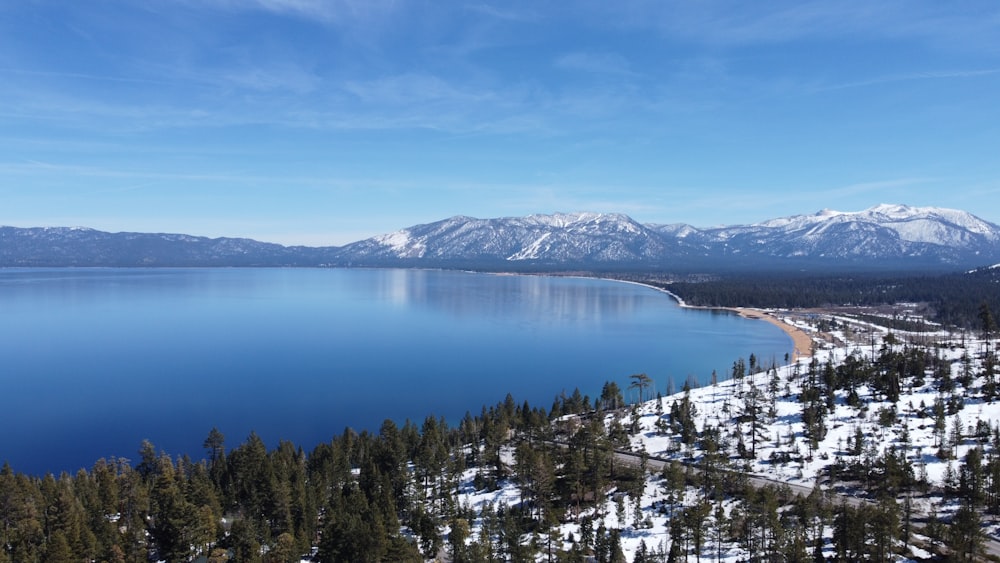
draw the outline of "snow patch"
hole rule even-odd
[[[507,258],[507,259],[512,261],[534,259],[539,258],[548,247],[543,248],[542,246],[552,233],[547,232],[533,242],[527,247]]]

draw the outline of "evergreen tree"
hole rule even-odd
[[[245,519],[237,519],[232,525],[228,539],[233,556],[232,560],[248,563],[262,563],[260,544],[257,539],[257,534],[253,526],[253,522]]]
[[[890,498],[884,498],[879,505],[870,511],[871,515],[869,521],[871,553],[872,559],[878,561],[884,561],[889,560],[893,544],[899,535],[899,509],[894,499]]]
[[[948,545],[958,560],[974,560],[982,544],[981,520],[976,510],[968,504],[963,504],[956,512],[953,518],[948,537]]]
[[[632,382],[629,387],[631,389],[636,389],[638,393],[638,402],[641,403],[646,399],[645,390],[652,386],[652,379],[645,373],[630,375]]]
[[[601,393],[598,400],[598,410],[612,411],[624,406],[624,399],[620,388],[615,382],[609,381],[603,385]]]
[[[203,443],[203,446],[206,450],[209,456],[209,461],[213,464],[224,458],[225,454],[225,449],[224,445],[225,439],[224,435],[215,427],[213,427]]]
[[[75,563],[80,560],[75,556],[64,531],[62,530],[56,530],[52,535],[46,547],[45,556],[46,563]]]
[[[750,451],[743,455],[750,459],[756,459],[756,447],[758,443],[765,438],[764,431],[766,420],[765,421],[764,410],[765,405],[763,395],[757,386],[751,382],[748,390],[744,393],[742,409],[739,418],[739,422],[749,424],[749,436],[751,444]]]
[[[980,306],[979,311],[980,328],[982,332],[983,337],[986,341],[988,346],[989,342],[997,328],[997,324],[994,318],[988,302],[984,301]]]
[[[381,561],[388,547],[386,531],[377,513],[373,512],[367,500],[359,487],[349,484],[335,498],[327,515],[327,524],[323,532],[320,544],[319,556],[324,561],[343,561],[374,562]],[[418,526],[417,533],[426,533],[422,526]]]
[[[0,553],[10,561],[39,561],[43,550],[45,536],[38,508],[40,504],[36,498],[37,485],[22,475],[15,475],[9,464],[5,463],[0,471]]]
[[[151,509],[150,532],[161,558],[171,561],[186,561],[191,554],[191,546],[201,538],[196,539],[196,511],[182,495],[175,468],[169,457],[163,454],[160,459],[155,483],[151,495]]]
[[[455,518],[451,523],[451,530],[448,538],[450,555],[454,563],[466,563],[471,561],[470,551],[466,543],[471,534],[469,522],[463,518]]]
[[[286,532],[279,535],[276,540],[275,544],[267,553],[264,563],[297,563],[300,559],[296,552],[295,539],[291,534]]]

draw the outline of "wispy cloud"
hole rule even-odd
[[[926,80],[971,79],[1000,74],[1000,69],[984,69],[979,70],[937,71],[886,75],[864,80],[855,81],[816,87],[815,91],[827,91],[874,86],[884,84],[902,82]]]
[[[557,68],[597,74],[606,74],[622,76],[633,76],[637,74],[631,70],[628,60],[616,53],[575,52],[565,54],[557,58],[554,63]]]
[[[95,190],[81,195],[87,196],[109,194],[118,194],[139,191],[157,185],[157,182],[144,182],[137,184],[132,184],[119,187]]]
[[[718,186],[685,187],[672,190],[685,197],[672,197],[670,191],[664,194],[671,202],[669,208],[664,208],[663,215],[704,228],[726,224],[749,224],[782,216],[816,212],[826,208],[838,208],[842,211],[857,211],[861,206],[901,202],[903,198],[915,196],[917,187],[936,185],[941,179],[926,177],[904,177],[824,187],[814,185],[800,186],[773,187],[768,190],[734,190],[730,187]],[[699,193],[707,194],[703,197],[691,195]]]
[[[315,90],[321,80],[317,75],[290,61],[271,64],[260,62],[219,69],[196,69],[167,68],[161,69],[167,74],[162,79],[67,72],[46,71],[12,68],[0,68],[0,74],[49,78],[74,81],[79,80],[143,85],[159,87],[177,87],[179,79],[192,86],[208,86],[232,89],[245,89],[259,91],[288,91],[298,94],[304,94]]]
[[[466,9],[495,19],[513,22],[536,22],[540,17],[538,13],[530,10],[516,10],[512,9],[508,6],[501,8],[488,4],[482,3],[466,5]]]
[[[939,48],[986,49],[995,53],[998,48],[995,38],[1000,26],[1000,6],[992,2],[974,2],[978,8],[961,10],[950,4],[932,1],[886,1],[848,0],[833,2],[822,0],[779,0],[765,3],[697,2],[674,0],[662,2],[638,2],[620,11],[618,21],[627,26],[656,29],[671,37],[696,43],[732,47],[760,44],[776,44],[803,39],[820,40],[843,37],[860,38],[916,38],[932,42]],[[599,3],[594,12],[602,12]]]
[[[264,92],[276,92],[285,91],[300,95],[311,93],[319,87],[322,79],[314,73],[310,72],[295,64],[286,63],[271,65],[259,65],[246,68],[239,68],[223,71],[213,82],[219,85]]]
[[[27,69],[9,68],[0,68],[0,74],[7,74],[67,79],[74,79],[109,82],[130,83],[162,86],[171,84],[166,80],[159,80],[153,79],[121,76],[103,75],[70,72],[52,71],[44,71]]]
[[[191,5],[207,4],[232,10],[246,10],[251,9],[312,20],[324,23],[345,23],[379,17],[398,9],[398,4],[392,0],[206,0],[194,0]]]
[[[438,76],[422,73],[406,73],[364,81],[353,80],[346,83],[343,88],[365,103],[398,105],[412,105],[429,102],[445,102],[451,104],[478,103],[496,100],[493,92],[471,88],[467,85],[459,85]]]
[[[871,17],[872,10],[861,3],[842,2],[834,3],[818,1],[770,2],[763,4],[740,4],[676,1],[639,3],[626,10],[624,25],[656,29],[673,38],[718,45],[742,45],[758,43],[776,43],[804,37],[828,36]]]
[[[883,193],[887,190],[899,190],[916,186],[928,184],[940,181],[939,179],[928,177],[906,177],[893,179],[863,182],[830,188],[825,190],[821,190],[820,197],[833,200],[833,198],[847,196],[854,196],[862,194],[875,193]]]
[[[23,97],[12,100],[7,98],[4,109],[0,109],[0,118],[11,120],[25,120],[66,129],[99,130],[103,132],[142,131],[194,125],[209,126],[220,123],[224,118],[224,114],[195,106],[177,106],[166,104],[137,104],[124,101],[85,98],[51,91],[45,92],[39,91],[33,98]]]
[[[128,182],[123,186],[78,193],[109,193],[143,189],[159,186],[175,191],[186,185],[212,185],[235,186],[264,185],[279,187],[285,190],[300,189],[323,192],[411,191],[432,188],[436,190],[459,191],[482,189],[486,184],[470,184],[442,179],[400,179],[382,180],[370,177],[339,176],[330,174],[296,174],[292,173],[272,174],[214,168],[209,172],[192,171],[188,172],[165,171],[151,167],[144,169],[132,169],[110,166],[93,166],[26,159],[21,161],[0,162],[0,174],[34,176],[50,174],[54,177],[69,178],[95,178],[105,180],[117,180]],[[503,190],[517,189],[515,185],[502,185]]]

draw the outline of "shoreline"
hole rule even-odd
[[[777,317],[774,313],[760,309],[748,308],[732,308],[728,310],[732,311],[744,318],[764,321],[776,326],[782,330],[792,339],[793,345],[793,352],[791,356],[791,364],[802,358],[812,356],[813,339],[803,330]]]
[[[639,281],[595,277],[590,279],[610,280],[625,283],[631,283],[656,290],[666,294],[676,301],[681,308],[711,311],[728,311],[747,319],[765,321],[777,327],[783,331],[792,339],[793,349],[789,364],[797,362],[800,358],[812,357],[813,339],[805,331],[777,317],[775,313],[765,310],[746,307],[718,307],[689,305],[680,297],[667,289]]]

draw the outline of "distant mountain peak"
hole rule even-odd
[[[881,203],[883,204],[878,204],[860,213],[872,212],[870,213],[880,213],[892,216],[895,215],[909,215],[923,213],[934,208],[921,208],[913,207],[903,204],[897,204]]]
[[[660,225],[640,223],[621,213],[575,212],[483,219],[460,215],[432,223],[417,225],[343,246],[322,248],[290,247],[232,238],[213,239],[174,234],[106,233],[84,228],[0,229],[0,266],[288,266],[409,266],[508,269],[647,269],[699,271],[774,268],[878,268],[911,269],[976,267],[1000,262],[1000,227],[961,210],[881,203],[863,211],[847,212],[825,209],[813,214],[783,217],[748,225],[697,228],[686,224]]]
[[[584,224],[606,222],[633,222],[632,219],[622,214],[612,213],[585,212],[558,213],[546,214],[535,214],[529,215],[524,219],[541,224],[549,225],[560,228],[568,228],[579,225]],[[507,219],[518,219],[513,217]]]
[[[689,225],[643,225],[624,214],[587,212],[558,213],[487,219],[459,217],[432,224],[421,225],[346,246],[343,252],[354,261],[391,263],[396,260],[429,259],[446,262],[479,262],[497,265],[529,262],[568,265],[630,265],[664,267],[695,264],[718,267],[753,262],[758,265],[768,262],[879,265],[898,263],[900,267],[976,263],[990,256],[1000,258],[1000,228],[961,210],[880,203],[864,211],[848,212],[825,209],[814,214],[782,217],[755,224],[698,229]]]

